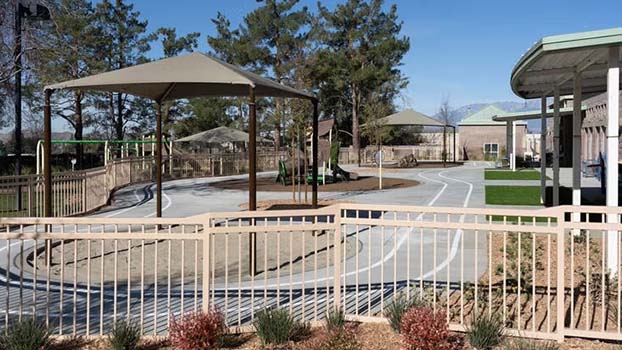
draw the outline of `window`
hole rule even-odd
[[[496,143],[485,143],[484,146],[484,155],[485,159],[497,159],[499,155],[499,145]]]

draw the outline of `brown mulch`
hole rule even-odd
[[[404,347],[399,336],[387,324],[360,324],[357,331],[357,338],[361,350],[403,350]],[[51,350],[106,350],[110,348],[106,337],[95,339],[78,339],[59,341]],[[254,334],[228,335],[222,349],[237,350],[259,350],[264,349],[259,340]],[[560,350],[588,349],[601,350],[621,350],[621,345],[610,342],[604,342],[582,339],[566,339],[560,346]],[[324,331],[324,328],[314,328],[309,336],[297,343],[292,343],[286,348],[293,350],[312,349],[314,344]],[[138,349],[143,350],[173,350],[172,346],[163,339],[149,339],[144,341]],[[502,349],[505,347],[501,346],[496,349]],[[466,345],[464,349],[471,349]]]
[[[368,191],[379,190],[379,181],[377,177],[370,176],[368,177],[361,177],[355,180],[327,184],[318,186],[318,192],[347,192]],[[292,192],[295,188],[290,184],[285,186],[278,182],[275,182],[273,177],[263,177],[257,179],[257,191],[264,192]],[[385,177],[383,179],[383,190],[390,189],[394,189],[418,186],[420,182],[413,180]],[[235,179],[212,183],[211,186],[221,189],[230,190],[248,190],[248,179]],[[300,184],[301,190],[304,196],[306,186],[310,199],[311,185]],[[298,184],[295,187],[296,194],[298,191]]]

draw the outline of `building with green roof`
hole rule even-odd
[[[476,160],[495,160],[505,157],[507,152],[508,139],[508,132],[507,123],[502,121],[495,121],[493,118],[507,113],[503,110],[495,105],[490,105],[468,116],[458,123],[460,142],[465,159]],[[524,157],[525,149],[525,140],[527,133],[527,123],[523,121],[515,121],[517,156]]]

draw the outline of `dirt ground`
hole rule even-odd
[[[394,332],[388,325],[380,324],[359,324],[357,332],[357,339],[361,350],[401,350],[405,349],[399,335]],[[87,340],[79,338],[65,341],[57,344],[51,349],[56,350],[99,350],[110,349],[107,338]],[[576,349],[597,350],[620,350],[619,344],[581,339],[566,339],[564,343],[560,344],[560,350],[572,350]],[[256,350],[263,349],[258,338],[250,334],[228,336],[225,346],[221,349]],[[303,350],[312,349],[311,345],[322,333],[324,328],[315,328],[307,338],[300,342],[291,345],[288,349],[297,350]],[[144,340],[140,350],[171,350],[174,348],[167,343],[166,340]],[[505,346],[500,346],[495,349],[503,350]],[[464,348],[470,349],[467,343]]]
[[[332,183],[318,186],[318,192],[350,192],[378,190],[379,182],[378,177],[366,176],[358,179],[345,182]],[[265,192],[291,192],[295,187],[290,184],[285,186],[278,182],[275,182],[273,177],[263,177],[257,179],[257,190]],[[385,177],[383,180],[383,189],[393,189],[417,186],[420,182],[412,180]],[[218,182],[212,184],[214,187],[227,190],[248,190],[248,182],[245,178]],[[311,184],[306,186],[310,197],[311,189]],[[305,184],[301,184],[300,186],[304,196]],[[295,190],[298,191],[298,185],[296,185]]]

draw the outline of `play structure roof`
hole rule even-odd
[[[202,53],[194,53],[168,58],[68,81],[46,86],[46,89],[61,89],[90,90],[110,92],[121,92],[152,99],[158,101],[171,100],[204,96],[248,96],[250,87],[254,87],[256,96],[288,97],[314,99],[312,94],[283,85],[272,80],[244,70],[220,60]]]
[[[201,132],[175,140],[178,142],[197,142],[217,144],[231,142],[249,142],[249,134],[245,132],[224,126],[223,126]],[[259,137],[258,136],[256,142],[267,143],[272,143],[273,141]]]
[[[424,114],[411,109],[407,109],[396,113],[383,118],[379,122],[385,125],[396,126],[438,126],[442,127],[445,126],[443,123]]]

